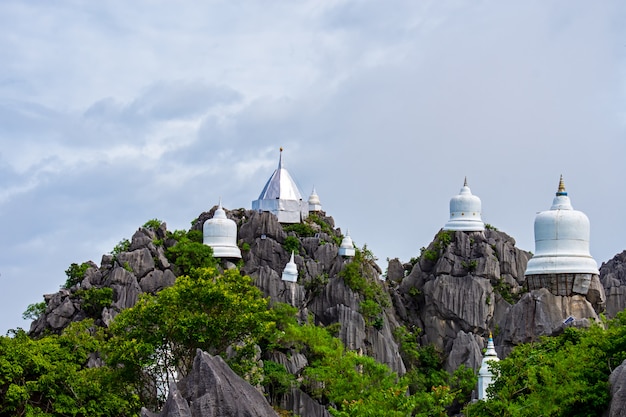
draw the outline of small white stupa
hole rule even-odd
[[[490,333],[488,341],[487,349],[483,358],[481,366],[479,370],[478,377],[478,400],[487,400],[487,388],[492,384],[494,375],[489,369],[489,362],[495,362],[500,361],[495,350],[492,334]]]
[[[320,201],[319,197],[316,192],[315,187],[314,187],[311,194],[308,199],[308,206],[309,212],[318,212],[322,210],[321,202]]]
[[[220,199],[219,205],[211,219],[206,220],[203,226],[203,244],[210,246],[213,250],[213,255],[217,258],[241,258],[241,252],[237,245],[237,227],[235,222],[227,218]]]
[[[527,276],[550,274],[591,274],[600,275],[596,262],[590,254],[589,248],[590,226],[588,218],[584,213],[574,210],[564,184],[563,178],[561,175],[558,189],[550,210],[539,212],[536,216],[534,223],[535,245],[535,253],[528,263],[525,275]]]
[[[283,148],[280,148],[280,153],[278,167],[274,172],[267,182],[258,199],[252,202],[252,209],[258,211],[265,211],[273,213],[278,219],[279,223],[300,223],[302,219],[308,217],[308,202],[304,202],[300,192],[295,182],[287,170],[283,168],[282,155]]]
[[[355,255],[355,250],[354,245],[349,233],[349,229],[348,231],[347,229],[346,234],[342,240],[341,244],[339,248],[338,253],[340,256],[349,257],[354,257]]]
[[[465,178],[464,184],[459,194],[451,198],[449,205],[450,209],[450,220],[443,226],[443,230],[475,231],[484,231],[484,224],[481,218],[481,200],[476,196],[472,195],[471,191],[467,183],[467,178]]]
[[[297,266],[294,260],[294,254],[292,250],[291,256],[289,261],[286,265],[283,271],[282,276],[282,281],[293,282],[297,282],[298,274]]]

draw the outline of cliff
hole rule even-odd
[[[626,305],[624,263],[626,251],[602,266],[600,279],[592,280],[588,293],[567,297],[555,295],[546,289],[528,291],[524,284],[524,272],[531,253],[515,248],[515,239],[492,228],[481,232],[442,232],[409,263],[403,264],[397,259],[389,260],[385,281],[372,253],[363,248],[354,259],[339,257],[338,248],[342,233],[324,213],[314,215],[301,225],[281,225],[272,214],[241,209],[226,212],[238,224],[239,246],[242,250],[241,273],[252,277],[256,286],[273,302],[283,302],[296,307],[301,322],[312,320],[317,325],[334,328],[347,349],[369,355],[401,375],[407,370],[393,331],[402,326],[419,334],[421,346],[432,346],[443,357],[445,369],[451,372],[464,365],[475,370],[479,368],[488,333],[493,332],[500,357],[506,356],[515,345],[536,340],[539,336],[557,334],[564,330],[563,320],[572,316],[574,326],[588,326],[605,309],[612,316]],[[45,313],[32,323],[30,333],[33,337],[60,332],[72,322],[91,317],[97,325],[106,327],[121,310],[133,306],[143,292],[153,294],[173,284],[180,270],[166,258],[167,249],[177,244],[176,240],[163,223],[156,228],[140,227],[127,245],[102,258],[100,266],[90,262],[80,282],[45,297],[46,305]],[[300,389],[293,389],[280,397],[277,405],[303,416],[327,416],[326,409]],[[268,351],[260,353],[259,359],[280,363],[298,379],[310,358],[296,351]],[[183,415],[186,407],[198,400],[187,394],[193,390],[187,382],[187,391],[174,387],[162,415],[170,415],[168,409],[179,403]],[[279,279],[293,249],[299,274],[297,283],[286,283]],[[110,299],[99,302],[84,296],[105,289],[111,289]],[[205,220],[211,217],[215,208],[198,216],[191,229],[200,231]],[[223,262],[221,268],[234,268],[231,262]]]

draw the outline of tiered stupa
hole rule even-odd
[[[535,247],[535,254],[529,261],[525,272],[526,280],[529,290],[541,288],[548,288],[554,295],[568,296],[574,293],[586,295],[593,275],[599,275],[597,264],[589,252],[589,245],[590,227],[588,218],[584,213],[574,210],[561,176],[557,192],[550,210],[539,212],[534,221]]]
[[[481,218],[481,200],[476,196],[472,195],[471,191],[467,183],[466,177],[459,194],[451,198],[450,203],[450,219],[443,227],[444,230],[475,231],[484,231],[484,224]]]
[[[237,224],[232,220],[227,218],[226,214],[222,207],[221,200],[220,201],[218,207],[215,211],[213,218],[206,220],[203,226],[203,244],[210,246],[213,250],[213,255],[217,258],[241,258],[241,252],[237,245]]]
[[[349,233],[349,229],[348,231],[347,229],[346,234],[342,240],[338,253],[340,256],[349,257],[354,257],[355,255],[355,250],[354,245]]]
[[[317,212],[322,211],[322,208],[321,203],[319,197],[316,192],[315,187],[314,187],[310,196],[309,195],[308,204],[308,208],[309,212]]]
[[[294,254],[292,250],[291,256],[289,261],[286,265],[284,271],[283,269],[282,278],[283,281],[292,282],[296,282],[298,277],[298,273],[297,266],[294,259]]]
[[[300,223],[302,219],[308,217],[309,206],[308,202],[304,202],[300,192],[295,182],[287,170],[283,168],[282,155],[283,148],[280,148],[280,153],[278,167],[274,172],[267,182],[258,199],[252,202],[252,209],[260,212],[265,211],[273,213],[278,219],[279,223]]]
[[[494,375],[489,369],[489,362],[495,362],[500,361],[495,350],[492,334],[490,333],[488,341],[487,349],[483,358],[481,366],[479,370],[478,377],[478,400],[487,400],[487,388],[492,384]]]

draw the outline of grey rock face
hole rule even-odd
[[[530,253],[516,249],[514,239],[500,231],[486,230],[482,232],[440,232],[428,248],[423,249],[419,261],[395,289],[397,296],[393,298],[396,313],[401,321],[422,329],[420,340],[422,344],[434,344],[447,358],[446,367],[450,370],[463,363],[476,369],[481,365],[477,355],[490,330],[494,331],[508,315],[512,302],[523,292],[524,273]]]
[[[280,404],[281,408],[292,411],[294,415],[306,417],[331,417],[331,414],[322,406],[301,390],[294,388],[287,395],[283,396]]]
[[[242,417],[276,417],[277,415],[263,395],[231,370],[220,356],[212,356],[198,349],[193,365],[192,371],[178,384],[182,397],[187,401],[192,417],[219,417],[223,416]],[[168,414],[162,416],[172,417],[178,414]],[[174,407],[175,411],[180,407]]]
[[[605,416],[608,417],[626,417],[626,360],[611,373],[609,380],[611,393],[611,400],[609,409]]]
[[[607,262],[602,264],[600,268],[600,281],[606,293],[606,315],[610,318],[615,317],[616,314],[626,308],[626,251],[624,251]]]

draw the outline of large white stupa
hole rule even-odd
[[[470,189],[467,184],[467,178],[465,178],[464,184],[459,194],[451,198],[450,203],[450,218],[443,228],[445,230],[476,231],[484,231],[484,224],[481,218],[481,200],[476,196],[472,194]]]
[[[210,246],[213,250],[213,255],[217,258],[241,258],[241,252],[237,245],[237,228],[236,223],[232,220],[227,218],[226,214],[222,207],[220,199],[218,207],[214,213],[213,218],[206,220],[203,226],[203,244]]]
[[[525,273],[526,281],[530,290],[542,287],[550,288],[557,295],[569,295],[573,292],[586,295],[592,275],[600,275],[596,262],[590,254],[589,248],[590,226],[588,218],[584,213],[574,210],[561,176],[557,193],[549,210],[540,212],[536,216],[534,224],[535,244],[535,253],[528,263]]]
[[[487,388],[492,384],[494,376],[492,372],[489,368],[489,363],[499,361],[499,357],[497,355],[494,344],[492,334],[490,333],[488,341],[487,349],[484,356],[482,360],[481,366],[479,370],[478,377],[478,400],[487,400]]]
[[[258,199],[252,202],[252,209],[258,211],[265,211],[273,213],[281,223],[300,223],[302,219],[308,217],[309,203],[303,200],[297,185],[287,170],[283,167],[282,156],[283,149],[280,147],[280,153],[278,167],[274,172],[267,182]]]
[[[308,199],[308,208],[309,212],[318,212],[322,210],[322,206],[318,195],[317,195],[315,187],[314,187],[311,194]]]

